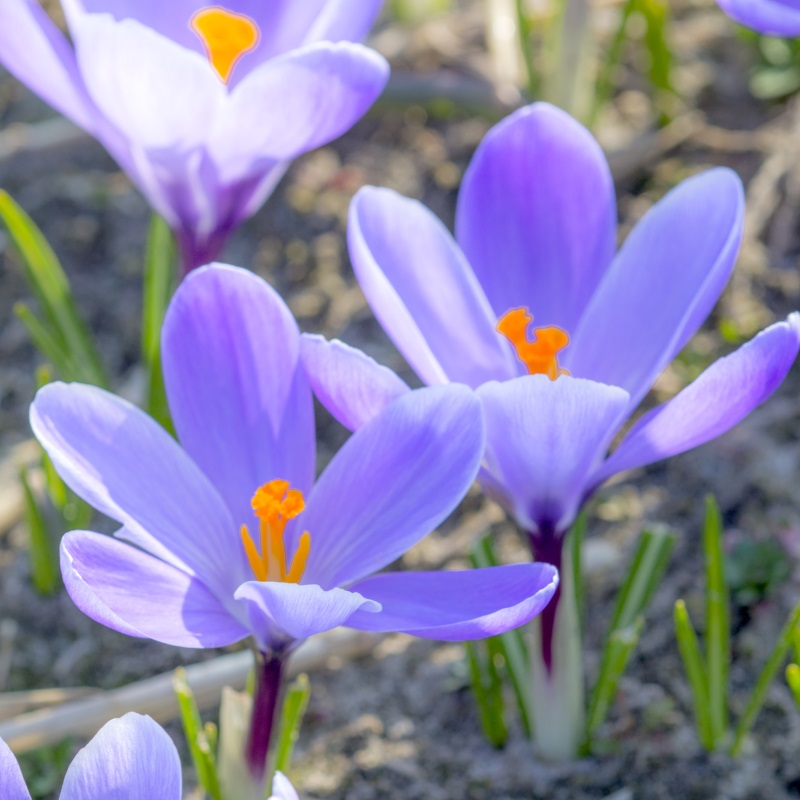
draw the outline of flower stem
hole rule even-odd
[[[281,656],[270,653],[256,653],[256,683],[254,692],[250,727],[247,741],[245,758],[252,777],[258,781],[263,781],[266,774],[267,760],[270,752],[273,730],[276,725],[276,717],[283,683],[282,678],[283,660]]]
[[[531,654],[533,716],[533,738],[536,748],[543,757],[555,761],[566,761],[577,756],[585,735],[585,710],[581,628],[575,588],[579,577],[574,574],[569,539],[549,531],[531,534],[531,543],[535,560],[555,565],[560,571],[560,584],[548,606],[532,623]]]

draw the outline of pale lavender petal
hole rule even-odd
[[[339,588],[324,590],[320,586],[272,581],[264,582],[250,581],[241,585],[236,591],[234,596],[249,616],[255,637],[262,649],[275,650],[318,633],[330,630],[343,624],[358,610],[374,613],[380,611],[380,605],[355,592]]]
[[[363,116],[381,93],[388,79],[389,66],[383,57],[361,45],[343,42],[314,44],[267,62],[252,72],[233,89],[209,136],[208,148],[218,165],[222,182],[231,182],[261,171],[261,162],[288,160],[329,142],[346,132]]]
[[[459,571],[403,572],[382,573],[355,584],[349,588],[380,603],[382,607],[381,613],[367,615],[359,611],[346,623],[348,627],[373,631],[398,631],[425,638],[452,641],[460,641],[496,635],[518,627],[538,615],[551,599],[558,584],[558,572],[551,564],[535,563]]]
[[[183,446],[227,501],[237,527],[253,519],[250,501],[257,488],[274,479],[287,480],[303,492],[311,491],[315,467],[315,447],[312,397],[299,360],[299,330],[283,300],[263,279],[244,269],[218,264],[195,270],[181,284],[167,311],[162,332],[162,356],[165,381],[173,421]]]
[[[51,383],[39,391],[31,407],[31,427],[66,483],[92,506],[125,525],[128,538],[163,560],[196,575],[219,596],[231,591],[250,574],[239,536],[239,530],[214,487],[169,434],[142,411],[131,404],[99,388],[78,384]]]
[[[299,800],[298,794],[286,776],[278,770],[274,776],[272,786],[272,795],[268,800]]]
[[[587,489],[587,481],[604,456],[626,412],[629,397],[623,389],[598,383],[563,376],[554,381],[542,375],[532,375],[501,383],[492,382],[478,389],[486,421],[486,469],[514,502],[510,509],[522,527],[529,531],[552,529],[558,532],[564,531],[574,519]]]
[[[313,392],[325,408],[344,426],[352,431],[357,430],[380,412],[392,401],[410,390],[406,383],[390,369],[381,365],[361,351],[337,340],[329,341],[321,336],[304,334],[301,338],[301,359]]]
[[[128,712],[122,717],[106,723],[89,743],[76,756],[66,774],[59,800],[156,800],[180,800],[182,796],[182,769],[177,749],[165,731],[150,717]]]
[[[6,743],[0,737],[0,788],[3,792],[3,800],[31,800],[31,796],[27,788],[16,758]]]
[[[107,14],[86,14],[73,31],[79,64],[87,89],[95,104],[110,122],[128,139],[134,149],[162,151],[169,149],[175,157],[184,156],[203,144],[216,120],[225,115],[227,91],[206,58],[198,53],[189,51],[134,20],[115,21]]]
[[[800,36],[800,9],[796,4],[774,0],[717,0],[721,8],[731,17],[740,24],[747,26],[763,34],[776,36],[791,37]]]
[[[463,498],[476,476],[485,443],[480,404],[472,391],[456,384],[417,390],[400,397],[353,435],[332,460],[315,487],[301,521],[312,540],[305,580],[329,588],[363,578],[392,562],[444,520]]]
[[[631,406],[635,407],[665,366],[675,357],[711,311],[731,273],[741,241],[744,212],[744,195],[740,178],[729,169],[717,168],[684,181],[669,193],[636,225],[594,296],[566,353],[563,364],[573,375],[619,386],[631,394]]]
[[[1,0],[0,5],[0,61],[7,70],[56,109],[89,132],[95,132],[97,113],[87,95],[76,62],[75,55],[71,46],[36,0]]]
[[[495,316],[469,265],[446,227],[423,205],[387,189],[366,186],[358,192],[351,204],[348,226],[348,242],[353,267],[362,289],[382,326],[423,381],[428,384],[456,381],[475,387],[489,379],[504,379],[518,374],[515,359],[505,340],[495,330]]]
[[[519,110],[493,128],[479,146],[466,173],[459,196],[456,223],[457,238],[493,306],[496,318],[518,306],[527,306],[538,326],[558,325],[571,334],[614,255],[616,244],[616,204],[612,177],[602,149],[589,132],[565,112],[542,102]]]
[[[634,426],[616,450],[599,470],[593,481],[598,484],[617,472],[646,465],[696,447],[717,437],[737,424],[776,390],[794,362],[800,346],[800,315],[794,313],[785,321],[770,326],[729,356],[719,359],[673,399],[644,415]]]
[[[151,639],[180,647],[203,648],[227,646],[246,637],[249,631],[241,625],[202,582],[179,569],[112,537],[85,531],[73,531],[64,536],[61,543],[61,567],[66,589],[78,608],[93,620],[127,635]]]
[[[359,42],[364,40],[371,29],[383,5],[383,0],[324,0],[324,4],[314,18],[305,37],[305,44],[317,41],[346,41]],[[302,5],[289,0],[291,13],[298,13]]]

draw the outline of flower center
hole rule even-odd
[[[233,69],[241,57],[255,48],[260,38],[260,32],[257,24],[250,17],[230,11],[219,6],[210,6],[200,10],[193,15],[190,22],[190,27],[200,38],[204,44],[209,61],[224,83],[228,83]]]
[[[287,523],[302,512],[305,507],[302,491],[291,489],[288,481],[274,480],[260,487],[253,496],[251,503],[255,516],[259,519],[260,553],[246,525],[241,526],[241,537],[248,560],[255,576],[258,581],[278,581],[292,583],[298,583],[305,570],[311,543],[309,532],[303,532],[290,564],[287,566],[284,542],[284,534]]]
[[[514,347],[519,360],[526,365],[529,374],[545,374],[553,381],[562,375],[569,375],[568,371],[559,367],[557,353],[569,344],[569,336],[565,331],[555,326],[533,328],[534,340],[528,340],[527,330],[533,319],[527,309],[520,307],[507,312],[497,321],[496,330],[507,338]]]

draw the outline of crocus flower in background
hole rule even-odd
[[[133,713],[129,713],[105,724],[90,742],[77,755],[67,770],[59,800],[182,800],[182,772],[180,758],[171,739],[158,724],[149,717]],[[0,738],[0,788],[3,800],[32,800],[16,759],[6,744]]]
[[[612,178],[601,149],[590,133],[565,113],[544,103],[518,111],[488,132],[465,175],[458,203],[455,239],[427,208],[388,190],[366,187],[353,198],[349,223],[349,247],[354,270],[376,316],[422,381],[430,385],[457,382],[473,387],[484,411],[488,442],[479,478],[486,492],[501,503],[527,533],[535,559],[561,566],[564,536],[585,500],[610,476],[694,448],[730,429],[776,389],[798,354],[800,327],[798,314],[768,328],[729,357],[721,358],[672,400],[640,417],[610,455],[609,448],[654,382],[708,315],[732,271],[742,235],[744,200],[741,182],[731,170],[715,169],[689,179],[667,194],[639,223],[616,254],[616,208]],[[353,430],[408,388],[396,375],[342,344],[306,336],[302,356],[315,393],[339,419]],[[560,693],[574,703],[581,689],[564,687],[562,692],[544,687],[535,716],[540,747],[561,758],[578,746],[580,720],[562,712],[540,713]],[[560,661],[555,631],[567,576],[563,570],[561,589],[540,618],[543,682],[560,679],[568,670]],[[559,737],[560,722],[569,728]]]
[[[272,795],[268,800],[299,800],[298,794],[287,778],[279,770],[274,776],[272,786]]]
[[[796,0],[717,0],[720,7],[735,21],[766,35],[789,37],[795,37],[800,36],[800,2]]]
[[[33,430],[66,482],[84,499],[122,525],[115,538],[85,531],[69,532],[61,542],[62,571],[67,591],[80,609],[94,620],[127,634],[185,647],[221,647],[251,636],[261,656],[247,759],[255,778],[262,778],[285,657],[305,638],[341,625],[372,631],[402,631],[427,638],[461,640],[489,636],[523,624],[541,611],[556,589],[558,572],[549,565],[516,565],[486,570],[376,573],[399,557],[450,514],[474,481],[484,449],[481,404],[466,386],[435,387],[403,395],[352,436],[315,483],[315,443],[312,398],[299,358],[300,333],[283,301],[264,281],[245,270],[215,264],[196,271],[183,282],[166,313],[162,339],[163,366],[171,414],[181,445],[142,411],[104,390],[77,384],[51,384],[39,391],[30,411]]]
[[[69,43],[35,0],[4,0],[0,5],[0,63],[41,97],[102,142],[176,234],[181,247],[185,271],[215,259],[229,234],[265,202],[291,159],[333,140],[348,130],[376,100],[388,78],[388,65],[380,55],[356,43],[365,37],[380,9],[381,0],[277,0],[228,0],[222,7],[193,0],[62,0],[73,44]]]

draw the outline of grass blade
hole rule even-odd
[[[216,736],[210,741],[201,719],[192,690],[186,679],[186,671],[182,668],[177,668],[174,673],[173,686],[177,698],[185,734],[196,772],[198,782],[214,800],[223,800],[217,774],[215,751],[211,741],[215,744]]]
[[[277,743],[274,769],[285,773],[290,766],[292,754],[309,700],[311,691],[307,675],[301,674],[288,688],[281,714],[280,728]]]
[[[715,745],[709,712],[708,689],[708,681],[706,669],[700,649],[698,639],[687,610],[684,601],[679,599],[674,605],[674,619],[676,636],[686,675],[692,691],[694,702],[695,720],[700,741],[704,748],[710,751],[714,749]]]
[[[175,281],[177,252],[172,232],[162,218],[153,214],[149,230],[145,261],[142,322],[142,356],[146,371],[147,385],[146,410],[169,431],[173,431],[166,398],[161,362],[160,345],[161,330],[165,313],[173,292]]]
[[[587,729],[587,740],[590,747],[592,734],[605,720],[619,680],[637,642],[643,625],[643,615],[667,567],[675,541],[675,535],[667,530],[643,531],[622,588],[618,594],[612,618],[606,638],[600,667],[590,702]]]
[[[634,624],[625,628],[614,630],[608,638],[605,646],[602,664],[592,697],[587,722],[587,737],[590,742],[594,733],[605,720],[616,692],[619,681],[639,640],[645,622],[640,616]]]
[[[703,538],[706,567],[706,656],[709,711],[714,742],[719,743],[725,735],[728,724],[728,693],[730,658],[730,629],[728,588],[725,575],[722,533],[722,521],[718,507],[713,497],[709,495],[706,499],[706,515]]]
[[[42,595],[51,595],[60,587],[60,573],[56,548],[43,511],[30,485],[28,470],[22,466],[19,471],[19,479],[23,489],[25,518],[28,535],[31,578],[35,589]]]
[[[60,351],[70,355],[74,365],[70,367],[63,361],[54,363],[63,377],[101,386],[108,386],[102,363],[89,335],[88,330],[77,310],[68,280],[60,263],[41,232],[32,220],[5,191],[0,190],[0,221],[4,224],[19,255],[26,279],[37,300],[51,335],[56,341]],[[66,370],[71,374],[64,374],[61,370]]]
[[[800,667],[797,663],[792,663],[787,666],[785,676],[789,687],[796,705],[800,710]]]
[[[521,629],[517,628],[491,638],[492,646],[502,657],[512,685],[520,715],[520,719],[526,736],[530,738],[533,728],[533,716],[530,674],[530,666],[527,649]],[[471,552],[470,557],[473,567],[478,568],[494,567],[499,563],[493,549],[491,536],[486,536],[477,543]]]
[[[751,728],[764,702],[769,687],[788,655],[793,645],[793,641],[797,628],[800,623],[800,604],[792,612],[773,650],[763,668],[749,702],[736,730],[736,735],[731,750],[731,756],[735,757],[739,755],[745,737]]]
[[[466,650],[474,696],[477,704],[480,722],[485,736],[492,746],[499,748],[503,746],[507,740],[507,728],[505,723],[501,681],[494,660],[493,655],[484,642],[478,641],[465,641]],[[489,651],[485,659],[481,658],[479,648]]]

